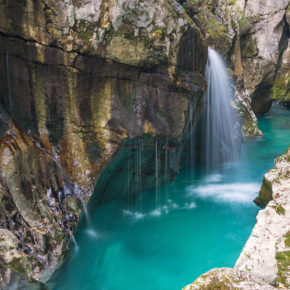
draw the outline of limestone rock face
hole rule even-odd
[[[238,92],[237,105],[241,112],[243,124],[243,131],[245,136],[261,135],[261,131],[257,129],[257,120],[253,113],[257,115],[263,114],[269,110],[272,103],[273,98],[277,101],[287,104],[289,97],[289,71],[290,67],[289,58],[289,15],[288,0],[279,1],[271,0],[264,1],[256,0],[247,1],[243,0],[229,1],[217,1],[213,0],[195,1],[187,0],[182,2],[186,10],[202,31],[210,45],[214,46],[226,59],[230,65],[237,88]],[[274,88],[272,93],[273,83]]]
[[[46,148],[36,136],[28,136],[21,128],[17,127],[13,121],[9,120],[9,128],[0,142],[0,159],[1,165],[0,188],[0,271],[0,286],[2,290],[10,282],[11,276],[16,272],[39,281],[45,281],[51,274],[53,270],[62,259],[64,253],[68,248],[69,237],[76,224],[81,211],[80,196],[76,192],[51,152]]]
[[[66,51],[76,51],[87,54],[95,55],[133,66],[152,66],[164,61],[176,64],[178,47],[183,34],[190,26],[188,19],[181,6],[173,0],[149,1],[132,0],[128,1],[122,0],[116,1],[112,0],[66,1],[48,0],[27,1],[2,1],[0,8],[1,13],[0,30],[6,34],[19,36],[25,39],[29,39],[46,46],[57,46]]]
[[[10,0],[0,2],[0,159],[1,171],[0,208],[0,230],[9,231],[9,239],[0,244],[0,249],[14,246],[16,260],[4,256],[4,250],[0,250],[0,287],[4,287],[17,273],[39,281],[45,281],[52,273],[66,251],[72,229],[76,224],[82,207],[80,197],[87,201],[97,180],[127,139],[141,138],[145,133],[151,136],[149,146],[154,147],[154,136],[165,141],[159,146],[170,147],[170,154],[160,154],[174,160],[167,160],[171,167],[168,171],[178,172],[179,158],[187,132],[190,103],[195,102],[194,122],[199,121],[202,98],[206,85],[203,75],[207,56],[207,45],[200,32],[178,3],[172,0],[148,1],[102,1]],[[144,182],[149,175],[150,170],[141,177]],[[102,196],[102,200],[107,200],[106,196]]]
[[[255,200],[258,205],[264,207],[272,200],[280,197],[280,191],[287,197],[287,193],[289,193],[290,185],[289,186],[290,170],[290,148],[288,148],[287,152],[283,155],[275,159],[275,167],[267,172],[264,176],[263,183],[259,195]]]
[[[207,49],[199,31],[189,21],[181,7],[173,1],[159,1],[152,3],[141,4],[137,1],[79,1],[74,7],[70,1],[40,1],[10,2],[5,1],[1,4],[0,30],[3,34],[0,40],[1,57],[0,62],[2,68],[0,86],[1,100],[13,119],[25,130],[30,130],[41,138],[43,143],[50,143],[61,160],[64,167],[78,184],[91,190],[98,174],[105,166],[124,138],[141,136],[145,130],[145,124],[151,124],[152,132],[174,138],[180,137],[184,129],[190,96],[200,98],[206,86],[202,76],[207,56]],[[139,32],[147,46],[142,48],[142,53],[132,46],[140,45]],[[126,27],[137,31],[136,36]],[[92,36],[86,37],[91,33],[97,37],[90,40]],[[108,33],[112,36],[100,37]],[[143,9],[145,13],[140,13],[139,9]],[[174,51],[174,57],[169,51]],[[111,45],[112,49],[106,49]]]
[[[212,270],[202,275],[191,284],[182,289],[185,290],[192,290],[196,289],[201,290],[208,290],[217,289],[232,290],[232,289],[239,290],[237,289],[246,290],[261,290],[259,289],[268,290],[275,289],[275,288],[267,284],[263,281],[244,271],[239,271],[229,268],[217,268]]]
[[[248,241],[235,265],[235,269],[240,270],[247,271],[256,276],[273,285],[288,289],[290,285],[289,257],[290,253],[289,241],[290,227],[290,147],[285,154],[275,160],[275,168],[271,170],[265,175],[263,184],[259,196],[255,201],[262,205],[267,205],[265,209],[261,210],[258,214],[257,218],[257,222]]]
[[[242,128],[244,136],[255,136],[262,135],[262,133],[258,128],[257,119],[251,107],[251,98],[248,92],[244,90],[242,74],[243,74],[243,66],[241,52],[241,46],[240,29],[238,19],[242,17],[243,13],[244,5],[243,1],[192,1],[188,0],[183,3],[186,10],[195,22],[200,27],[202,32],[205,36],[210,46],[212,46],[223,55],[229,65],[231,70],[231,74],[236,86],[236,93],[235,104],[241,115],[242,124]]]
[[[245,23],[241,29],[242,33],[241,46],[244,74],[243,73],[245,89],[252,97],[252,105],[253,109],[256,114],[263,114],[269,109],[272,103],[272,87],[278,71],[283,64],[284,69],[290,67],[289,59],[287,51],[289,40],[289,24],[286,17],[289,1],[285,0],[279,1],[274,1],[269,0],[265,1],[247,1],[245,8],[245,15],[250,21],[250,25]],[[250,73],[254,71],[254,75]]]

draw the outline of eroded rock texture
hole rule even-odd
[[[0,281],[1,289],[9,283],[14,272],[30,277],[36,280],[45,279],[51,275],[53,268],[57,266],[60,257],[65,254],[64,251],[67,247],[72,230],[76,225],[81,208],[80,196],[76,195],[74,187],[69,182],[62,169],[50,150],[39,140],[37,136],[28,135],[2,112],[0,121],[8,127],[6,133],[0,142],[0,158],[1,166],[0,189],[0,251],[1,261],[0,266],[1,270]]]
[[[268,111],[272,103],[272,86],[279,70],[290,70],[288,42],[289,44],[289,24],[287,18],[289,0],[277,1],[266,0],[268,1],[246,1],[244,10],[245,12],[244,17],[250,21],[244,23],[241,28],[241,50],[244,74],[243,72],[245,90],[249,92],[252,97],[252,108],[256,114],[262,114]],[[256,73],[252,74],[253,70]]]
[[[147,145],[155,148],[154,135],[160,139],[160,149],[171,153],[160,155],[169,158],[168,172],[176,174],[179,165],[178,161],[187,135],[190,103],[195,102],[194,123],[198,121],[202,98],[206,85],[203,75],[207,54],[207,46],[199,30],[185,13],[181,6],[173,0],[155,1],[77,1],[33,0],[22,1],[6,0],[0,2],[0,68],[1,135],[0,148],[1,180],[0,202],[1,212],[0,234],[8,238],[0,241],[1,261],[0,266],[1,287],[6,287],[16,272],[38,281],[46,281],[62,258],[70,239],[71,231],[76,224],[82,207],[82,199],[87,201],[97,179],[118,151],[121,145],[129,139],[141,139],[146,132],[151,138]],[[101,201],[108,200],[106,189],[111,182],[110,178],[105,179],[100,190]],[[142,180],[146,183],[146,178],[152,178],[151,168],[142,171]],[[113,178],[122,178],[121,171],[116,170]],[[119,167],[123,169],[124,163],[120,162]],[[143,161],[150,164],[150,159]]]
[[[182,2],[186,10],[193,19],[198,25],[210,44],[216,48],[227,59],[231,66],[233,75],[236,80],[237,94],[237,105],[242,114],[244,136],[261,135],[257,127],[257,120],[253,112],[257,115],[261,115],[269,110],[272,104],[273,98],[277,101],[282,102],[286,105],[289,98],[289,71],[290,67],[289,58],[289,0],[276,1],[272,0],[262,1],[254,0],[248,1],[242,0],[230,1],[209,1],[203,0],[197,1],[187,0]],[[274,89],[272,89],[274,83]]]
[[[196,289],[201,290],[211,290],[216,289],[233,290],[261,290],[259,289],[268,290],[275,289],[275,288],[261,280],[248,273],[244,271],[237,271],[230,268],[216,268],[202,275],[190,285],[186,286],[183,290],[192,290]]]
[[[285,154],[275,160],[275,168],[270,170],[265,174],[263,184],[259,196],[255,201],[259,204],[266,207],[258,213],[257,222],[248,241],[235,265],[235,269],[247,271],[256,276],[259,277],[268,283],[288,290],[290,286],[290,265],[289,261],[290,253],[290,245],[289,241],[290,237],[290,147]]]

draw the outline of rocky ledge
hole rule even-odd
[[[201,290],[224,289],[252,289],[250,290],[259,289],[267,290],[275,288],[269,285],[262,280],[253,276],[245,271],[237,271],[233,269],[229,268],[217,268],[212,270],[202,275],[196,280],[191,284],[185,287],[184,290],[192,290],[197,289]]]
[[[271,169],[265,174],[262,186],[259,195],[254,201],[259,205],[266,208],[260,210],[257,216],[257,222],[242,252],[233,269],[227,268],[214,269],[201,276],[190,285],[187,286],[183,289],[252,289],[274,289],[274,287],[281,289],[290,289],[290,195],[290,146],[286,153],[275,160],[275,168]]]

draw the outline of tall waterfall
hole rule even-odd
[[[239,134],[240,136],[239,122],[231,103],[233,100],[234,92],[226,66],[221,56],[214,49],[208,48],[208,58],[206,66],[206,78],[208,85],[205,95],[204,118],[203,135],[204,164],[206,172],[216,169],[219,164],[221,164],[238,159],[240,145]]]

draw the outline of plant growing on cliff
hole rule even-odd
[[[290,83],[289,78],[285,77],[286,78],[280,77],[282,78],[276,78],[276,79],[273,86],[273,93],[272,97],[275,101],[282,102],[286,100],[290,100]]]
[[[237,20],[237,21],[240,26],[243,26],[249,23],[250,23],[250,18],[244,14]]]
[[[153,38],[154,37],[161,37],[163,34],[162,30],[160,29],[156,30],[152,33]]]
[[[285,215],[285,209],[282,207],[283,206],[275,201],[275,205],[274,203],[273,207],[278,215]]]
[[[226,30],[226,27],[218,22],[213,16],[210,21],[207,23],[206,27],[210,38],[214,39],[217,38],[221,37]]]

